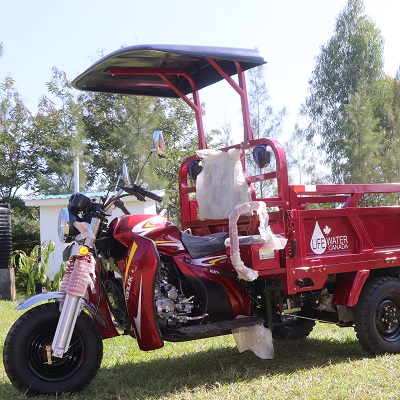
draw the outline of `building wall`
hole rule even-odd
[[[67,206],[68,202],[68,195],[61,198],[41,198],[30,200],[26,200],[25,203],[28,206],[40,206],[40,233],[41,243],[51,240],[55,243],[55,250],[49,261],[49,270],[47,275],[52,279],[59,270],[62,263],[62,255],[64,248],[68,245],[61,242],[58,237],[58,217],[60,209]],[[124,203],[128,210],[133,214],[156,214],[156,202],[152,200],[148,200],[145,202],[141,202],[132,197],[124,197]],[[115,217],[121,216],[122,212],[118,209],[115,209],[109,220],[110,221]]]

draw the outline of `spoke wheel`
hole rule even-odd
[[[361,293],[355,312],[355,329],[359,340],[364,349],[373,354],[396,353],[400,353],[400,281],[392,277],[380,277],[367,282]]]
[[[61,358],[52,357],[49,364],[49,353],[60,313],[55,303],[38,306],[28,311],[17,320],[10,330],[4,344],[3,359],[6,372],[10,380],[17,389],[30,396],[40,394],[55,394],[67,392],[75,392],[83,389],[94,377],[101,363],[103,348],[101,336],[97,328],[88,315],[82,312],[78,318],[69,349]]]

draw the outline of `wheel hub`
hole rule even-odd
[[[42,379],[50,381],[55,381],[64,379],[73,374],[79,367],[82,361],[79,346],[75,346],[78,348],[77,355],[73,350],[69,350],[62,359],[58,359],[52,360],[50,348],[51,350],[52,335],[49,335],[49,331],[53,333],[55,327],[52,329],[47,326],[43,326],[37,333],[28,346],[28,350],[26,355],[27,359],[27,363],[33,373]]]
[[[400,317],[399,308],[396,303],[391,300],[384,300],[380,305],[378,309],[378,315],[379,313],[378,322],[378,328],[382,335],[391,336],[396,332],[399,331],[399,321]]]

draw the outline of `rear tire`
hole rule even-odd
[[[28,311],[19,318],[11,328],[5,340],[3,354],[4,367],[11,382],[17,389],[29,396],[44,394],[58,394],[68,392],[75,392],[81,390],[93,380],[100,366],[103,353],[103,345],[100,333],[93,321],[86,313],[82,312],[78,317],[71,341],[70,348],[61,359],[53,357],[51,366],[47,362],[46,346],[51,346],[60,314],[58,307],[55,303],[47,303],[36,307]]]
[[[392,277],[382,277],[373,279],[365,284],[355,309],[355,330],[357,334],[357,338],[364,349],[373,355],[388,353],[400,353],[400,281]]]

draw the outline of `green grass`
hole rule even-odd
[[[249,352],[239,354],[232,336],[228,336],[182,343],[166,343],[162,349],[150,352],[139,352],[135,339],[124,337],[106,340],[102,366],[92,384],[83,392],[65,397],[71,400],[89,400],[174,399],[178,400],[207,399],[275,399],[396,399],[400,399],[400,355],[369,356],[357,342],[353,329],[319,323],[308,338],[297,342],[284,341],[274,342],[275,358],[271,360],[261,360]],[[15,303],[0,301],[0,346],[1,357],[4,340],[10,326],[20,313],[13,310]],[[1,364],[0,373],[0,400],[18,400],[26,398],[12,387]],[[60,397],[33,397],[52,400]]]

